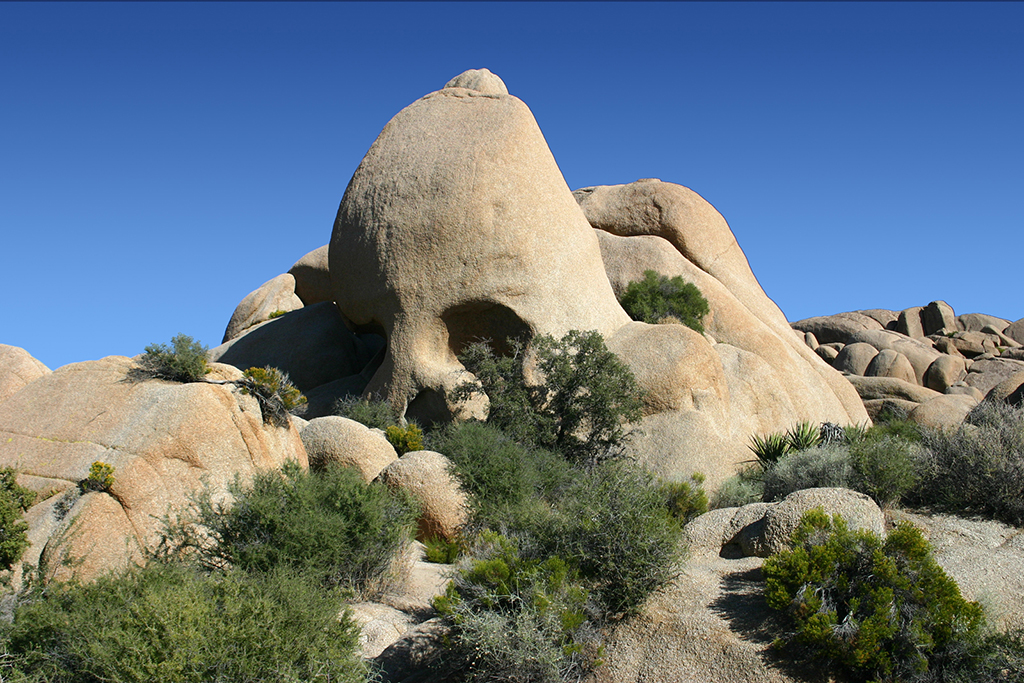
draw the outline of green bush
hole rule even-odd
[[[705,477],[700,473],[694,473],[688,481],[662,482],[660,488],[670,515],[682,526],[698,516],[708,511],[709,503],[706,493],[703,488]]]
[[[821,487],[835,487],[852,488],[854,473],[848,449],[841,446],[817,447],[792,453],[782,458],[773,466],[763,472],[762,479],[762,499],[765,503],[777,501],[798,490]]]
[[[346,398],[337,400],[334,406],[334,414],[362,423],[369,427],[384,430],[389,426],[397,424],[401,421],[400,417],[389,403],[383,400],[363,398]]]
[[[423,439],[423,434],[420,428],[414,423],[410,423],[404,426],[392,425],[387,427],[385,434],[388,440],[395,449],[398,455],[400,456],[410,452],[423,450],[424,446]]]
[[[710,505],[711,509],[718,509],[730,507],[740,507],[747,504],[762,501],[764,487],[761,467],[757,465],[750,465],[723,482],[713,496]]]
[[[13,621],[2,633],[4,680],[76,683],[117,681],[121,683],[239,681],[267,681],[297,683],[301,681],[364,681],[366,671],[358,655],[358,629],[346,609],[338,618],[342,595],[300,575],[285,570],[256,575],[238,570],[208,573],[184,565],[155,562],[122,575],[107,575],[89,584],[54,584],[33,589],[14,611]]]
[[[510,438],[494,425],[475,422],[450,425],[434,435],[434,447],[453,463],[455,475],[470,496],[471,524],[478,528],[488,527],[499,530],[509,527],[524,527],[529,519],[548,510],[557,491],[571,480],[573,472],[569,463],[559,455],[550,451],[528,447]]]
[[[669,582],[675,575],[682,556],[681,527],[668,511],[662,490],[654,475],[631,461],[606,461],[589,470],[579,472],[574,480],[555,501],[553,515],[540,523],[534,534],[544,554],[562,557],[572,566],[577,568],[606,614],[612,617],[636,612],[651,593]]]
[[[243,379],[238,382],[243,392],[256,398],[260,406],[264,422],[280,427],[288,426],[288,413],[299,414],[304,410],[307,403],[306,397],[291,383],[288,375],[277,367],[251,367],[245,370]]]
[[[10,569],[21,557],[29,544],[27,536],[28,524],[22,519],[22,515],[32,505],[36,497],[36,493],[16,483],[16,472],[12,467],[0,468],[0,567]]]
[[[172,338],[170,347],[165,344],[153,344],[146,347],[145,352],[138,361],[138,367],[133,375],[138,379],[152,377],[185,383],[201,381],[208,372],[207,361],[208,348],[185,334],[178,334]]]
[[[694,284],[685,282],[679,275],[670,279],[652,270],[646,270],[642,281],[630,282],[619,302],[632,319],[654,324],[665,317],[676,318],[683,324],[700,333],[704,333],[703,318],[709,311],[708,302]]]
[[[871,436],[849,446],[850,460],[855,474],[852,488],[871,496],[881,507],[889,507],[900,502],[916,483],[917,478],[916,471],[925,457],[925,452],[918,442],[904,439],[884,432],[880,437]]]
[[[425,558],[427,562],[442,564],[452,564],[465,552],[465,543],[461,536],[452,540],[448,540],[442,537],[428,537],[423,540],[425,548]]]
[[[959,513],[980,514],[1018,526],[1024,525],[1024,409],[997,402],[983,401],[970,413],[962,426],[955,432],[927,430],[923,442],[928,449],[918,468],[920,480],[908,496],[909,502]]]
[[[573,330],[557,341],[552,336],[537,336],[533,341],[537,369],[544,382],[541,386],[527,386],[524,377],[522,348],[513,340],[508,340],[514,354],[507,357],[496,357],[492,349],[483,342],[470,345],[460,357],[462,364],[479,379],[490,400],[489,422],[523,443],[556,450],[574,462],[593,462],[620,454],[624,446],[627,424],[640,418],[641,403],[637,383],[631,371],[607,348],[601,335],[594,331],[583,332]],[[460,389],[467,396],[475,388],[467,385]]]
[[[473,557],[460,568],[444,595],[436,598],[434,604],[440,614],[449,618],[452,628],[443,666],[470,681],[550,681],[577,680],[594,666],[600,651],[593,642],[595,635],[588,612],[588,592],[565,561],[556,556],[539,559],[523,557],[514,540],[489,532],[482,535],[473,552]]]
[[[932,556],[929,544],[912,524],[898,524],[885,540],[868,531],[850,531],[839,515],[830,519],[819,508],[805,514],[792,537],[792,548],[767,558],[763,566],[767,605],[787,614],[796,631],[778,645],[797,657],[826,663],[849,674],[854,680],[903,681],[942,666],[978,641],[984,621],[980,606],[963,599],[955,582],[944,573]]]
[[[97,491],[108,492],[115,483],[114,467],[101,461],[94,461],[91,466],[87,477],[78,484],[82,492]]]
[[[357,470],[331,462],[323,472],[309,473],[290,461],[279,471],[257,473],[249,486],[236,481],[229,489],[235,503],[214,502],[208,489],[196,494],[193,508],[174,520],[169,519],[160,551],[163,557],[192,557],[208,570],[234,566],[249,571],[267,572],[279,569],[312,573],[327,585],[339,585],[363,595],[373,595],[386,590],[396,556],[412,538],[419,510],[406,496],[390,492],[383,484],[365,484]]]

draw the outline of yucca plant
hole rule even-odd
[[[790,450],[796,451],[805,450],[819,445],[821,438],[819,427],[811,422],[805,421],[797,424],[786,432],[786,438],[790,446]]]
[[[755,435],[751,437],[751,443],[749,447],[756,456],[756,461],[761,465],[762,469],[768,469],[776,464],[782,456],[789,452],[791,446],[786,433],[778,432],[763,436]]]

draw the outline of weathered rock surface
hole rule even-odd
[[[1013,339],[1019,343],[1024,344],[1024,318],[1022,318],[1010,324],[1002,330],[1003,334]]]
[[[297,310],[257,325],[230,341],[209,351],[209,358],[214,361],[229,364],[243,370],[253,367],[273,366],[287,373],[292,383],[304,393],[333,381],[357,375],[370,363],[384,344],[379,336],[371,334],[356,334],[348,330],[335,306],[329,302],[321,302]],[[360,386],[355,394],[363,392]]]
[[[891,349],[883,349],[874,356],[864,372],[865,376],[891,377],[909,382],[916,382],[916,376],[913,366],[903,354]]]
[[[886,328],[878,319],[861,312],[848,312],[829,316],[817,316],[792,323],[793,328],[800,331],[813,333],[820,344],[836,342],[846,344],[855,333],[867,330],[881,330]]]
[[[967,384],[976,388],[983,394],[987,394],[995,387],[1005,380],[1019,373],[1024,372],[1024,362],[1015,360],[994,357],[978,358],[970,367],[965,380]]]
[[[288,272],[295,280],[294,292],[306,307],[317,303],[333,301],[334,293],[329,270],[328,257],[329,245],[325,245],[306,254],[291,267]]]
[[[960,426],[967,415],[979,402],[975,395],[965,394],[946,394],[934,398],[922,403],[909,412],[909,419],[922,426],[939,429],[955,429]]]
[[[390,488],[404,490],[413,496],[422,506],[418,536],[420,540],[436,537],[452,539],[468,519],[467,499],[457,480],[451,475],[451,462],[442,454],[431,451],[416,451],[405,454],[383,469],[378,478]]]
[[[187,495],[206,481],[218,491],[238,475],[245,479],[258,470],[278,467],[290,458],[305,466],[307,457],[298,433],[293,427],[277,428],[264,423],[257,400],[226,385],[203,383],[179,384],[157,380],[129,382],[126,376],[135,363],[129,358],[115,357],[68,365],[35,381],[0,405],[0,465],[18,468],[23,484],[41,492],[78,491],[73,485],[86,478],[92,463],[100,460],[115,467],[115,481],[109,492],[96,492],[66,501],[74,506],[48,536],[42,557],[51,574],[65,577],[72,572],[84,580],[137,558],[139,550],[155,543],[161,517],[172,507],[185,505]],[[215,365],[211,377],[232,376],[236,369]],[[67,557],[81,562],[67,567],[57,560]]]
[[[872,345],[861,342],[846,344],[838,354],[833,363],[833,367],[840,372],[864,376],[867,369],[879,351]]]
[[[312,419],[301,431],[301,438],[305,447],[310,467],[315,470],[323,470],[329,463],[336,462],[359,469],[365,480],[369,482],[376,478],[382,470],[398,458],[396,451],[380,430],[373,430],[356,421],[338,416],[326,416]]]
[[[991,326],[1002,332],[1010,325],[1009,321],[990,315],[973,313],[963,314],[957,317],[957,329],[963,331],[980,331],[987,326]]]
[[[0,403],[34,380],[47,375],[52,371],[22,348],[4,344],[0,344]]]
[[[252,326],[270,319],[271,314],[280,311],[292,311],[302,307],[303,303],[295,293],[295,278],[289,274],[282,274],[271,279],[247,295],[238,305],[230,318],[222,342],[230,341]]]

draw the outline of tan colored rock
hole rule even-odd
[[[978,404],[978,400],[975,396],[967,394],[945,394],[923,403],[910,412],[909,419],[918,424],[929,428],[949,430],[958,428],[963,422],[968,413]]]
[[[1012,348],[1020,348],[1021,344],[1005,334],[995,326],[991,325],[987,325],[982,328],[981,332],[997,338],[996,346],[1004,346]]]
[[[405,490],[421,504],[422,512],[419,522],[418,540],[436,537],[452,539],[468,519],[467,500],[466,495],[452,474],[450,461],[442,454],[431,451],[414,451],[406,454],[394,461],[381,472],[378,478],[390,488]]]
[[[943,336],[933,336],[932,339],[934,348],[941,353],[953,356],[959,358],[965,358],[950,338]]]
[[[891,349],[883,349],[872,359],[864,373],[865,376],[891,377],[908,382],[916,382],[916,377],[914,369],[911,363],[903,354]]]
[[[833,367],[840,372],[863,376],[871,362],[879,352],[876,348],[866,343],[853,343],[845,346],[833,362]]]
[[[934,390],[894,378],[870,377],[862,377],[854,375],[849,375],[845,378],[852,383],[860,396],[863,400],[896,398],[919,403],[924,402],[942,395]]]
[[[329,245],[325,245],[306,254],[289,269],[288,274],[294,277],[295,283],[294,292],[306,307],[317,303],[333,301],[334,293],[330,275],[328,257]]]
[[[987,326],[992,326],[1002,333],[1011,322],[998,317],[984,314],[971,313],[957,316],[957,329],[961,331],[980,331]]]
[[[813,350],[818,348],[819,344],[816,338],[813,333],[807,332],[803,335],[804,342],[809,348]]]
[[[978,359],[970,367],[965,380],[967,384],[976,388],[986,395],[995,387],[1005,380],[1019,373],[1024,371],[1024,362],[1005,358],[994,357],[985,359]]]
[[[925,334],[922,316],[924,309],[922,306],[908,308],[900,312],[895,329],[896,332],[912,338],[920,338],[926,336]]]
[[[861,342],[870,344],[880,351],[887,348],[900,352],[909,360],[914,369],[918,384],[922,384],[925,372],[934,360],[941,354],[933,348],[931,340],[926,338],[912,339],[896,332],[888,331],[872,331],[868,330],[854,334],[851,338],[851,343]]]
[[[790,538],[797,527],[803,514],[814,508],[821,508],[828,516],[839,514],[853,530],[866,530],[884,536],[884,519],[881,509],[869,496],[851,490],[839,488],[813,488],[792,492],[781,501],[767,507],[762,522],[749,525],[740,532],[738,540],[746,555],[766,557],[788,547]]]
[[[950,305],[943,301],[933,301],[923,308],[921,314],[921,320],[925,336],[937,333],[941,330],[947,330],[952,332],[957,330],[957,320],[953,309]]]
[[[1024,386],[1024,370],[1010,375],[990,389],[985,396],[986,400],[996,402],[1003,401],[1018,404],[1022,386]]]
[[[838,356],[838,351],[831,346],[821,345],[816,348],[815,351],[825,362],[831,365]]]
[[[948,355],[942,355],[931,364],[925,374],[924,381],[924,386],[944,394],[949,387],[965,378],[967,373],[966,366],[964,359]]]
[[[500,344],[506,337],[547,333],[559,338],[572,329],[594,329],[607,336],[630,321],[616,301],[604,272],[596,237],[572,196],[528,107],[505,91],[496,75],[480,72],[454,78],[450,86],[419,99],[398,113],[385,127],[354,174],[342,200],[328,252],[336,302],[344,315],[362,330],[383,330],[390,350],[366,391],[384,395],[402,412],[423,392],[435,392],[444,402],[451,389],[467,380],[455,356],[469,341],[488,337]]]
[[[955,332],[950,339],[950,340],[962,354],[968,358],[974,358],[980,355],[997,352],[1001,340],[999,336],[988,334],[981,332]]]
[[[328,301],[301,308],[290,313],[256,325],[237,337],[211,350],[208,355],[211,360],[232,365],[243,371],[251,367],[274,366],[288,374],[291,382],[303,392],[339,379],[359,374],[382,348],[383,340],[376,335],[368,334],[358,335],[348,330],[335,306]]]
[[[1010,324],[1002,330],[1002,333],[1018,342],[1019,343],[1024,344],[1024,317]]]
[[[894,398],[882,398],[880,399],[864,399],[864,405],[866,410],[872,421],[878,422],[886,413],[891,414],[895,413],[907,416],[921,404],[904,399]]]
[[[278,467],[291,458],[306,466],[306,456],[299,434],[293,427],[277,428],[264,423],[257,400],[227,385],[203,383],[183,384],[154,380],[133,383],[125,379],[134,364],[130,358],[116,357],[68,365],[32,383],[0,405],[0,465],[18,468],[23,484],[44,492],[52,490],[56,479],[69,488],[86,477],[93,462],[102,461],[115,467],[115,481],[109,494],[88,495],[76,503],[68,519],[72,529],[71,540],[54,530],[46,542],[46,558],[68,555],[85,561],[75,572],[82,579],[92,578],[99,571],[132,561],[138,548],[149,548],[156,542],[162,516],[172,507],[185,505],[188,495],[206,480],[217,492],[238,475],[244,480],[258,470]]]
[[[359,644],[363,659],[371,659],[377,657],[388,647],[394,643],[416,624],[415,617],[383,604],[372,602],[360,602],[349,605],[353,619],[360,628]]]
[[[890,330],[895,330],[899,315],[898,312],[886,309],[867,309],[856,311],[856,313],[867,316],[875,320],[881,325],[883,329]]]
[[[398,456],[391,444],[379,430],[372,430],[359,422],[338,416],[324,416],[312,420],[300,431],[311,469],[321,470],[327,467],[329,463],[335,462],[358,469],[368,483],[376,478],[384,468],[396,460]]]
[[[47,375],[52,371],[22,348],[4,344],[0,344],[0,403],[34,380]]]
[[[885,326],[873,317],[860,312],[847,312],[828,316],[814,317],[792,323],[793,328],[806,333],[813,333],[820,343],[826,343],[837,342],[846,344],[855,333],[867,330],[883,330]]]
[[[971,396],[980,402],[986,397],[978,390],[962,381],[959,381],[949,386],[945,391],[946,394],[959,395],[966,395]]]
[[[222,342],[227,342],[237,337],[250,327],[270,319],[271,314],[280,311],[292,311],[302,307],[303,303],[295,293],[295,278],[289,274],[282,274],[266,282],[244,298],[235,309],[227,326]]]

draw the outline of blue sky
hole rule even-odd
[[[726,216],[764,289],[792,320],[861,308],[903,308],[943,298],[959,313],[984,312],[1015,320],[1024,316],[1021,278],[1024,243],[1024,3],[583,3],[547,4],[2,3],[0,13],[0,282],[8,303],[0,322],[0,342],[23,347],[51,367],[112,354],[133,355],[182,331],[214,347],[240,298],[328,240],[337,208],[351,174],[381,129],[401,108],[468,68],[489,67],[532,109],[570,187],[622,183],[650,176],[692,187]]]

